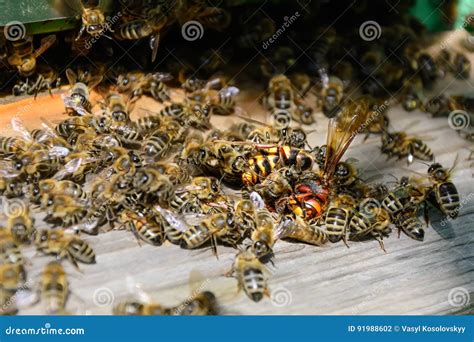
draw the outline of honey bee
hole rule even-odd
[[[59,87],[61,79],[58,75],[58,73],[55,69],[48,65],[41,64],[36,68],[37,76],[36,80],[32,81],[28,79],[25,81],[21,80],[16,84],[12,87],[12,93],[14,96],[27,95],[32,95],[36,98],[39,92],[43,90],[48,90],[49,94],[52,95],[52,88]]]
[[[149,94],[156,100],[160,102],[170,101],[169,90],[164,82],[173,78],[170,74],[164,73],[145,74],[140,71],[133,71],[135,72],[130,72],[124,75],[119,75],[117,79],[117,88],[119,92],[128,93],[132,101],[134,101],[144,94]]]
[[[451,180],[451,174],[456,164],[457,158],[453,166],[448,170],[438,163],[433,163],[428,169],[429,178],[433,184],[433,191],[436,202],[443,213],[444,214],[452,218],[456,218],[459,212],[460,206],[460,198],[456,187]]]
[[[267,94],[262,100],[265,107],[272,111],[272,117],[278,127],[287,127],[291,119],[291,113],[295,108],[295,97],[291,82],[285,75],[276,75],[269,82]]]
[[[82,263],[91,264],[95,263],[95,253],[88,243],[76,236],[70,234],[66,234],[63,230],[55,229],[53,230],[40,230],[36,232],[34,239],[34,243],[38,251],[43,253],[56,255],[60,259],[66,258],[78,269],[77,261],[82,262]]]
[[[277,200],[282,197],[288,196],[292,191],[292,181],[300,175],[291,168],[284,167],[275,169],[266,177],[259,183],[255,185],[255,190],[264,198],[268,201],[273,202]]]
[[[92,105],[89,99],[90,97],[90,90],[92,89],[102,81],[102,76],[98,76],[92,77],[88,84],[83,83],[77,81],[77,75],[72,69],[68,68],[66,71],[66,73],[69,83],[72,87],[69,96],[63,96],[63,100],[65,104],[66,109],[66,113],[70,116],[83,116],[91,113],[92,109]]]
[[[41,300],[45,305],[47,314],[64,314],[67,300],[70,294],[69,285],[66,273],[63,267],[60,263],[53,261],[46,265],[41,276],[40,287]]]
[[[0,156],[5,157],[10,157],[17,154],[21,152],[25,152],[27,150],[28,146],[27,142],[22,139],[18,138],[10,137],[1,137],[0,135]]]
[[[471,69],[471,64],[470,59],[465,56],[464,54],[458,53],[454,56],[454,58],[452,64],[452,70],[455,77],[459,79],[468,79],[470,75]]]
[[[24,260],[23,256],[19,247],[11,233],[4,229],[0,229],[0,264],[23,264]]]
[[[406,209],[401,211],[395,215],[394,222],[395,226],[399,229],[399,236],[402,230],[406,235],[415,240],[419,241],[423,241],[425,233],[423,227],[423,223],[418,219],[417,214],[416,206],[410,206]]]
[[[361,206],[359,210],[355,210],[354,214],[351,219],[349,225],[349,239],[355,241],[363,239],[367,237],[373,237],[378,241],[382,250],[386,252],[383,242],[383,237],[388,235],[391,231],[389,227],[390,222],[390,215],[383,207],[365,208]]]
[[[133,178],[133,185],[135,190],[139,192],[143,192],[147,195],[145,201],[149,202],[154,201],[158,201],[155,203],[168,203],[173,198],[175,189],[172,182],[164,175],[160,174],[159,170],[155,168],[149,167],[145,167],[138,170],[135,174]]]
[[[1,289],[4,290],[13,292],[24,286],[26,279],[26,272],[23,264],[17,263],[14,264],[10,263],[0,264],[0,271]]]
[[[107,29],[108,25],[105,20],[105,16],[104,14],[98,5],[98,1],[88,1],[80,0],[80,6],[82,13],[81,15],[82,25],[76,38],[76,41],[80,39],[84,33],[86,33],[91,36],[98,36],[103,35],[104,31]]]
[[[125,210],[120,214],[124,225],[125,229],[129,230],[136,236],[138,240],[141,240],[155,246],[159,246],[164,242],[165,236],[163,228],[162,223],[158,218],[160,217],[156,215],[145,214],[140,212],[136,213],[129,210]]]
[[[29,242],[31,238],[35,231],[34,224],[34,220],[31,215],[29,210],[26,206],[22,212],[17,215],[13,215],[8,217],[6,225],[12,236],[17,243],[25,243]]]
[[[356,203],[355,199],[351,196],[347,194],[340,194],[335,198],[331,201],[326,212],[325,217],[325,221],[326,233],[330,242],[334,243],[339,241],[342,239],[347,246],[347,236],[350,220],[354,210]]]
[[[410,112],[421,107],[423,103],[423,85],[419,77],[415,77],[411,79],[406,81],[405,81],[403,86],[402,105],[405,110]]]
[[[344,87],[342,81],[338,78],[334,76],[330,76],[328,80],[323,86],[320,96],[320,100],[322,105],[322,110],[326,117],[331,118],[335,116],[340,110],[340,105],[343,98],[344,91]]]
[[[33,37],[28,37],[12,42],[12,46],[13,50],[12,55],[8,57],[8,63],[12,66],[17,68],[20,75],[24,77],[28,77],[32,75],[36,70],[36,59],[49,49],[56,41],[56,35],[49,35],[43,38],[42,38],[40,47],[34,51],[33,42]]]
[[[415,158],[425,161],[433,161],[433,153],[429,147],[419,138],[409,136],[404,132],[396,132],[390,133],[386,131],[382,134],[382,143],[381,152],[387,154],[389,158],[396,156],[400,159],[406,156],[408,164],[411,164]]]
[[[116,93],[111,92],[107,95],[106,100],[106,105],[109,112],[112,118],[115,122],[122,123],[128,123],[130,120],[129,111],[122,96]]]
[[[276,233],[275,220],[267,209],[261,208],[256,211],[255,218],[255,228],[251,234],[252,245],[251,246],[251,250],[258,259],[264,263],[269,260],[273,257],[273,247],[278,237]]]
[[[255,302],[258,302],[262,300],[264,296],[269,296],[269,291],[264,266],[254,253],[249,250],[240,252],[236,255],[234,263],[229,274],[235,274],[236,278],[237,278],[239,290],[242,288],[248,297]]]
[[[213,252],[217,257],[217,238],[225,236],[230,227],[229,226],[228,218],[223,213],[218,213],[210,216],[197,225],[189,227],[182,235],[181,246],[187,249],[193,249],[198,248],[210,241]]]

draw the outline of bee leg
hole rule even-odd
[[[271,294],[268,288],[269,287],[266,287],[263,292],[264,296],[265,296],[269,298],[271,297]]]
[[[347,237],[345,233],[342,238],[343,243],[345,244],[347,248],[350,248],[349,244],[348,246]]]
[[[378,241],[381,249],[386,253],[387,253],[387,252],[384,246],[383,240],[381,238],[377,238]]]
[[[212,236],[211,239],[211,247],[213,251],[213,254],[217,257],[215,258],[219,259],[217,249],[217,244],[215,236]]]
[[[424,218],[426,225],[427,228],[429,225],[429,217],[428,206],[425,202],[423,210]]]

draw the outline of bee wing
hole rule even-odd
[[[77,171],[81,165],[83,161],[83,159],[81,158],[74,158],[64,165],[65,166],[52,177],[52,178],[56,180],[60,180],[67,176],[68,175],[73,173]]]
[[[63,157],[67,156],[70,152],[71,151],[67,148],[62,146],[54,146],[49,149],[49,155],[52,156]]]
[[[133,277],[127,275],[126,279],[127,291],[135,298],[139,301],[143,303],[150,303],[153,301],[151,296],[143,289],[143,285],[137,282]]]
[[[12,163],[12,161],[8,160],[0,160],[0,176],[6,178],[13,178],[19,176],[21,173],[16,170],[15,169]]]
[[[152,74],[152,76],[155,80],[160,81],[168,81],[174,78],[173,77],[170,73],[157,72],[157,73]]]
[[[152,51],[152,61],[153,63],[156,59],[157,54],[159,45],[160,43],[160,35],[161,34],[157,33],[151,37],[150,40],[150,47]]]
[[[32,306],[37,303],[40,299],[37,291],[33,291],[30,289],[25,288],[21,288],[15,292],[14,299],[15,304],[18,309],[23,309],[28,308]]]
[[[40,47],[36,50],[34,52],[34,57],[36,58],[40,56],[41,55],[53,45],[56,40],[56,35],[52,34],[53,35],[49,35],[41,39],[41,43]]]
[[[219,89],[219,94],[224,97],[232,97],[236,95],[240,92],[240,89],[234,86],[228,86],[230,87],[226,87],[220,90]]]
[[[326,158],[324,166],[324,172],[326,179],[330,179],[334,173],[337,164],[359,131],[361,126],[367,121],[370,112],[365,101],[354,101],[353,103],[347,104],[337,116],[329,121],[327,137],[327,149]]]
[[[65,95],[63,94],[61,97],[64,103],[65,107],[71,108],[75,110],[75,111],[83,116],[89,114],[89,113],[81,104],[74,100],[71,96]]]
[[[70,85],[72,86],[73,85],[77,82],[77,74],[70,68],[69,67],[66,71],[66,75]]]
[[[160,213],[168,223],[178,230],[182,232],[186,231],[188,229],[188,225],[187,224],[183,219],[173,212],[172,212],[157,205],[153,208]]]
[[[25,140],[26,139],[28,141],[32,141],[33,139],[30,133],[24,124],[23,120],[19,119],[21,118],[17,116],[14,116],[11,120],[12,129],[16,132],[21,134]]]
[[[185,193],[191,191],[193,191],[202,190],[203,188],[199,186],[195,185],[188,185],[186,186],[180,187],[175,190],[176,193]]]
[[[257,192],[254,191],[250,193],[250,199],[252,202],[256,210],[265,208],[265,203],[263,199]]]

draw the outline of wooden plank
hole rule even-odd
[[[130,232],[113,231],[94,237],[85,237],[97,253],[97,265],[80,265],[82,272],[78,272],[65,262],[73,292],[68,307],[71,313],[90,314],[110,314],[112,304],[129,297],[128,282],[140,283],[150,296],[166,305],[175,305],[189,296],[191,291],[188,282],[189,273],[193,270],[199,271],[206,277],[205,288],[215,292],[224,313],[229,314],[437,314],[474,313],[474,203],[474,183],[472,179],[473,170],[466,159],[472,145],[459,137],[449,126],[446,118],[433,119],[421,112],[406,113],[396,106],[388,112],[395,130],[417,121],[421,122],[408,130],[410,134],[430,135],[435,139],[427,143],[435,154],[436,160],[444,165],[451,165],[457,153],[461,158],[453,177],[461,196],[463,207],[458,218],[443,230],[427,229],[424,242],[416,242],[403,235],[398,239],[395,231],[385,242],[387,253],[381,251],[376,241],[351,243],[348,249],[341,243],[318,247],[282,242],[277,243],[275,266],[269,266],[270,287],[274,298],[253,304],[242,292],[237,293],[236,280],[222,276],[231,266],[235,253],[232,249],[220,246],[218,261],[208,249],[192,251],[185,250],[173,245],[154,247],[146,245],[139,246]],[[0,113],[0,125],[5,133],[11,133],[8,120],[15,115],[20,116],[30,128],[39,127],[41,115],[53,121],[61,117],[62,107],[59,93],[52,98],[45,94],[34,101],[29,98],[4,106]],[[368,176],[379,173],[397,175],[408,174],[405,161],[388,161],[380,152],[380,138],[372,137],[364,142],[358,137],[346,156],[357,158],[360,166]],[[27,268],[31,287],[35,286],[42,268],[52,257],[36,256],[33,247],[24,249],[31,263]],[[240,96],[239,105],[254,117],[264,120],[264,112],[256,100],[257,92],[244,92]],[[325,142],[327,120],[322,114],[317,113],[317,123],[307,129],[317,129],[310,137],[310,145],[319,145]],[[461,306],[454,306],[447,298],[457,289],[470,294],[470,301]],[[242,119],[234,117],[216,117],[213,121],[219,128]],[[468,83],[455,80],[448,89],[453,92],[464,90]],[[146,107],[154,111],[160,109],[152,100],[144,99],[136,108]],[[23,310],[21,314],[41,314],[43,310],[40,304]],[[426,173],[426,166],[415,162],[409,169]],[[440,84],[436,92],[447,84]]]

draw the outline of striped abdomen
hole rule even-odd
[[[209,229],[203,224],[191,227],[183,233],[181,242],[181,246],[185,248],[191,249],[196,248],[201,246],[208,241],[211,236]]]
[[[456,186],[451,182],[447,182],[436,185],[435,190],[436,199],[440,207],[444,214],[453,218],[457,217],[460,206],[460,200],[458,192]]]
[[[67,252],[76,260],[87,264],[91,264],[95,263],[95,254],[92,248],[85,241],[78,239],[72,239],[67,246]]]
[[[116,35],[119,39],[128,40],[137,40],[148,36],[153,33],[152,27],[148,24],[146,20],[142,19],[138,19],[127,23],[119,27],[118,31]]]
[[[326,232],[328,236],[329,241],[336,242],[340,240],[345,236],[346,232],[349,222],[350,216],[350,212],[346,209],[341,208],[337,207],[330,207],[327,211],[325,223],[326,228]]]
[[[240,281],[243,288],[245,292],[249,298],[256,302],[260,301],[263,297],[267,288],[266,279],[263,273],[260,269],[254,268],[245,268],[242,272]]]
[[[406,235],[415,240],[419,241],[423,241],[424,237],[424,231],[422,222],[414,214],[410,214],[404,215],[402,214],[396,221],[396,226],[403,231]]]

